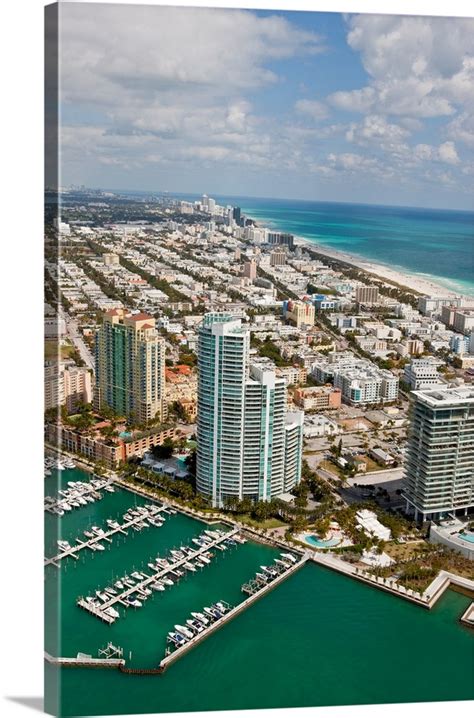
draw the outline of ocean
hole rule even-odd
[[[474,212],[370,205],[249,198],[215,198],[220,202],[238,204],[247,215],[273,228],[289,232],[331,249],[346,252],[414,275],[418,274],[456,292],[474,295]]]
[[[60,685],[60,715],[69,716],[302,706],[472,699],[474,663],[471,632],[457,621],[470,602],[467,597],[449,590],[431,612],[316,565],[309,564],[168,668],[164,675],[146,676],[125,675],[116,670],[57,668],[45,663],[45,679],[48,686]],[[152,556],[165,553],[203,531],[202,523],[180,514],[168,517],[164,526],[115,538],[103,553],[83,552],[79,561],[67,560],[59,571],[53,567],[47,569],[46,594],[46,650],[55,652],[53,637],[57,626],[61,634],[59,651],[65,656],[75,656],[78,651],[94,655],[110,641],[122,647],[129,667],[153,668],[163,656],[166,634],[175,623],[182,624],[192,611],[222,598],[235,605],[244,598],[239,586],[253,576],[261,564],[270,564],[278,552],[270,547],[250,542],[218,555],[211,565],[148,601],[141,609],[120,609],[122,617],[109,627],[75,605],[78,595],[89,595],[128,571],[139,570]],[[100,501],[65,514],[59,525],[60,536],[72,542],[88,525],[104,525],[107,517],[118,517],[131,505],[145,502],[126,490],[119,490]],[[51,494],[71,480],[87,480],[87,475],[76,469],[46,478],[46,493]],[[46,556],[55,553],[54,539],[58,525],[56,517],[46,515]],[[55,590],[60,592],[61,613],[57,622],[53,609]]]

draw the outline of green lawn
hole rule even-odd
[[[56,359],[58,356],[58,343],[54,340],[46,340],[44,347],[45,355],[45,359]],[[65,359],[69,357],[74,351],[74,345],[70,344],[59,346],[60,358]]]
[[[286,525],[284,522],[276,518],[271,518],[263,521],[259,521],[253,518],[248,514],[241,514],[236,516],[237,520],[247,523],[252,526],[256,528],[263,529],[269,529],[281,527]]]

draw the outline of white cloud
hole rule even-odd
[[[361,145],[376,144],[388,149],[398,146],[410,135],[409,131],[397,124],[389,123],[385,117],[378,115],[367,115],[361,123],[351,123],[346,134],[347,141],[356,143]]]
[[[460,159],[457,152],[454,142],[448,141],[436,147],[426,144],[418,144],[413,149],[413,157],[418,160],[423,161],[435,161],[452,165],[456,165],[460,163]]]
[[[200,161],[274,165],[278,159],[284,167],[293,165],[297,156],[296,137],[290,138],[277,122],[264,122],[255,114],[245,94],[281,80],[269,66],[272,61],[322,52],[323,47],[319,36],[301,29],[281,16],[259,16],[249,11],[212,9],[66,3],[61,8],[61,92],[66,127],[63,136],[64,161],[81,162],[81,145],[84,158],[97,155],[97,160],[106,163],[116,156],[125,167],[142,163],[194,160],[198,167]],[[94,119],[88,133],[73,126],[90,113]],[[74,107],[75,123],[69,120],[68,106]]]
[[[352,49],[360,52],[363,65],[370,77],[370,83],[366,87],[351,91],[333,93],[328,99],[330,103],[342,109],[354,112],[374,112],[412,117],[431,117],[452,115],[458,105],[468,104],[474,105],[472,88],[474,77],[474,20],[468,19],[359,15],[351,18],[349,24],[348,43]]]
[[[314,100],[300,99],[295,104],[295,108],[298,112],[306,114],[310,116],[314,120],[318,120],[325,119],[328,115],[328,109],[326,105],[320,101]]]
[[[447,131],[449,136],[464,143],[468,146],[474,148],[474,114],[465,112],[459,115],[448,124]]]

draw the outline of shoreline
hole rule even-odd
[[[307,238],[295,235],[295,244],[312,250],[331,259],[339,260],[388,282],[396,284],[411,290],[423,296],[453,298],[462,297],[468,299],[474,299],[474,294],[454,290],[448,288],[432,279],[425,277],[397,268],[393,269],[385,265],[363,257],[338,250],[332,250],[325,245],[314,242]]]
[[[450,289],[430,275],[421,276],[401,267],[392,268],[384,264],[356,254],[334,249],[323,243],[317,242],[307,237],[294,234],[295,245],[304,248],[311,249],[316,252],[331,259],[339,260],[388,282],[396,284],[415,292],[422,296],[441,297],[454,299],[460,297],[474,301],[474,290]],[[262,228],[269,225],[277,231],[289,231],[281,230],[273,220],[255,219],[250,216],[256,227]]]

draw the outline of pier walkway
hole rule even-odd
[[[70,499],[75,500],[74,494],[83,498],[92,497],[95,503],[103,498],[103,491],[109,492],[108,487],[112,487],[115,483],[114,478],[93,477],[93,480],[97,482],[98,486],[94,486],[89,482],[78,482],[83,484],[78,487],[69,487],[59,491],[59,495],[54,497],[50,496],[46,496],[44,500],[44,510],[53,514],[57,514],[57,510],[62,503],[69,503]],[[82,508],[83,504],[76,506],[69,504],[71,510]]]
[[[58,567],[61,560],[66,558],[71,557],[77,560],[79,552],[86,548],[95,550],[90,548],[103,541],[111,542],[111,537],[116,534],[121,533],[127,536],[127,529],[130,528],[146,520],[157,516],[162,513],[168,513],[167,505],[160,507],[156,506],[151,509],[141,512],[139,516],[135,516],[132,520],[127,521],[115,528],[110,528],[102,533],[97,535],[90,539],[78,542],[77,544],[61,552],[55,556],[44,560],[44,566],[53,565]],[[134,509],[134,507],[130,507],[125,513]]]
[[[259,590],[252,593],[249,597],[226,613],[188,641],[182,646],[178,648],[163,658],[155,672],[164,672],[169,665],[231,620],[282,582],[292,575],[304,565],[310,557],[309,553],[305,552],[298,561],[290,566],[284,571],[264,585]],[[291,553],[297,553],[293,549]]]
[[[141,575],[145,576],[144,580],[138,582],[121,593],[115,596],[111,596],[109,601],[103,603],[99,606],[95,606],[81,597],[77,600],[77,605],[104,621],[110,624],[114,622],[116,618],[105,613],[105,610],[112,607],[118,603],[125,607],[129,607],[125,600],[131,595],[135,593],[139,593],[150,584],[153,583],[163,577],[203,554],[239,533],[239,529],[233,529],[199,548],[173,563],[163,568],[159,571],[154,571],[150,576],[143,571],[139,571]]]

